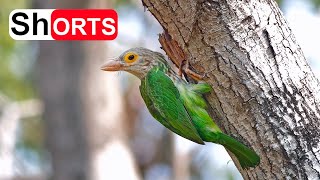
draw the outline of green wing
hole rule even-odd
[[[202,140],[193,124],[189,115],[184,106],[182,101],[181,101],[179,92],[172,81],[165,73],[155,68],[153,68],[141,82],[140,91],[143,98],[150,112],[153,116],[156,119],[162,124],[169,129],[179,135],[190,140],[200,144],[204,144],[203,140]]]

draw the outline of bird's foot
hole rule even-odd
[[[189,62],[188,64],[187,60],[183,60],[180,65],[179,68],[178,74],[181,78],[182,76],[182,74],[185,73],[189,76],[195,80],[199,81],[204,79],[206,76],[206,74],[201,75],[195,72],[189,68]]]
[[[184,71],[183,68],[185,64],[186,60],[182,60],[179,66],[179,69],[178,74],[181,78]]]

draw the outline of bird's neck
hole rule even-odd
[[[181,78],[177,73],[177,72],[173,70],[169,64],[165,63],[166,64],[160,63],[159,67],[158,65],[159,70],[163,71],[164,73],[168,75],[171,80],[175,83],[180,83],[185,81],[182,79]]]
[[[153,61],[151,66],[143,66],[141,70],[140,68],[140,71],[127,71],[129,72],[136,76],[140,79],[141,79],[145,78],[148,73],[151,69],[156,68],[161,71],[168,75],[171,80],[176,81],[180,81],[181,79],[178,75],[164,59],[160,61]]]

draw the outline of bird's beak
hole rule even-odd
[[[101,70],[106,71],[117,71],[122,70],[123,66],[120,62],[121,61],[111,60],[109,61],[101,67]]]

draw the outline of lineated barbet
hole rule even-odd
[[[235,139],[223,133],[210,116],[207,111],[207,104],[202,94],[208,93],[212,90],[211,86],[204,82],[194,83],[189,83],[176,73],[170,66],[161,53],[152,51],[144,48],[133,48],[124,52],[117,58],[106,63],[101,69],[105,71],[126,71],[136,76],[141,80],[140,91],[142,96],[149,111],[156,120],[175,133],[183,137],[200,144],[204,144],[204,142],[211,142],[223,145],[227,149],[233,153],[237,158],[242,168],[254,167],[259,164],[260,158],[256,153]]]

